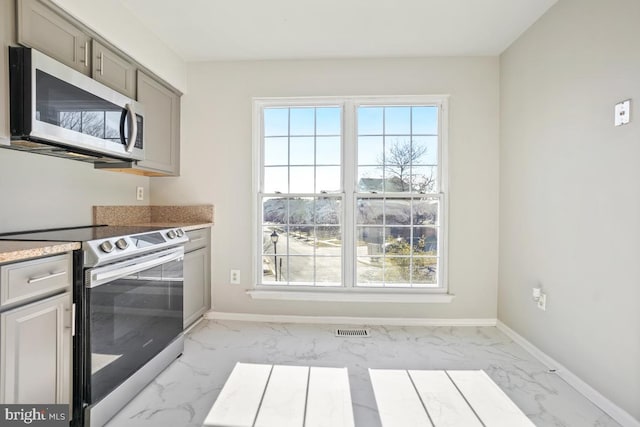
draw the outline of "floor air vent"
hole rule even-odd
[[[356,329],[351,328],[349,329],[336,329],[335,334],[335,336],[340,337],[370,337],[370,330],[368,329],[364,329],[360,328]]]

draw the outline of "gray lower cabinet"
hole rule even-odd
[[[184,270],[184,298],[183,302],[184,316],[183,323],[185,328],[192,324],[211,308],[210,264],[210,230],[207,228],[186,232],[191,241],[185,245]]]
[[[136,69],[135,65],[129,62],[114,52],[97,41],[93,39],[92,44],[92,78],[124,94],[133,99],[136,97]]]
[[[0,403],[12,404],[25,403],[34,403],[46,404],[53,403],[64,404],[70,402],[71,368],[71,291],[4,312],[0,316],[1,333],[0,340]]]
[[[91,73],[90,60],[91,38],[79,28],[66,20],[39,0],[17,0],[17,42],[23,45],[34,48],[87,75]]]
[[[137,75],[137,100],[143,104],[145,109],[144,124],[145,160],[138,162],[137,169],[149,172],[149,175],[179,175],[180,165],[180,96],[154,79],[139,71]]]

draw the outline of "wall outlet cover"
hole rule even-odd
[[[615,105],[614,113],[615,115],[614,122],[615,126],[619,126],[627,124],[630,122],[630,108],[631,100],[629,99],[619,103]]]

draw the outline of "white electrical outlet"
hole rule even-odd
[[[137,187],[136,190],[136,198],[139,202],[140,201],[144,200],[144,187]]]
[[[614,120],[614,125],[619,126],[627,124],[630,122],[630,114],[631,100],[629,99],[621,102],[615,105],[614,112],[615,115]]]
[[[240,284],[240,270],[230,270],[230,283],[233,284]]]
[[[539,299],[537,300],[537,304],[538,308],[542,310],[542,311],[546,311],[546,302],[547,296],[545,293],[541,293]]]

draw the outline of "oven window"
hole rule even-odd
[[[181,259],[88,289],[89,309],[89,333],[91,356],[88,369],[91,376],[90,395],[90,402],[94,403],[109,393],[128,378],[163,349],[181,333],[183,324],[182,296],[183,276],[183,263]]]

